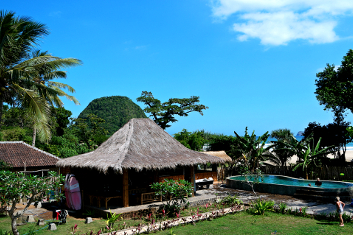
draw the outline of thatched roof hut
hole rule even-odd
[[[168,168],[175,168],[178,166],[191,166],[199,164],[214,163],[224,163],[225,161],[221,158],[188,149],[172,137],[153,121],[153,120],[146,118],[137,118],[132,119],[116,132],[106,141],[94,151],[60,160],[57,164],[58,167],[83,168],[95,169],[105,173],[112,169],[122,175],[123,170],[133,169],[138,171],[145,170],[158,170]]]
[[[218,157],[222,159],[226,162],[231,162],[233,161],[231,157],[227,155],[225,151],[207,151],[203,152],[203,153],[214,156]]]

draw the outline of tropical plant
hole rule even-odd
[[[62,107],[63,103],[60,98],[63,96],[77,104],[79,104],[78,100],[73,96],[69,95],[61,89],[68,89],[68,91],[72,93],[76,91],[70,86],[63,83],[52,81],[53,79],[66,78],[67,76],[66,72],[58,69],[75,66],[82,64],[79,60],[72,58],[64,58],[55,57],[46,52],[42,52],[38,50],[31,53],[33,58],[20,63],[20,67],[33,68],[34,71],[31,75],[31,82],[27,83],[27,88],[34,91],[52,107]],[[39,119],[35,116],[32,117],[33,123],[33,141],[32,146],[35,146],[36,134],[37,130],[40,130],[39,134],[42,141],[50,139],[51,133],[51,129],[46,127],[49,120]]]
[[[300,146],[300,147],[296,152],[297,155],[300,160],[293,169],[293,171],[297,170],[300,166],[303,170],[305,179],[308,179],[308,168],[314,166],[318,166],[321,160],[320,157],[327,155],[327,154],[331,152],[329,151],[330,147],[319,150],[321,139],[321,137],[313,150],[311,150],[310,145],[304,146]]]
[[[79,60],[70,58],[68,59],[61,59],[45,53],[36,52],[32,53],[34,47],[37,43],[39,38],[49,33],[44,24],[37,23],[26,17],[16,17],[14,12],[1,11],[0,14],[0,91],[0,125],[2,125],[2,120],[3,104],[15,105],[23,107],[33,122],[34,130],[39,129],[42,140],[50,138],[50,127],[49,127],[50,113],[49,104],[60,104],[58,97],[65,96],[70,99],[73,99],[60,89],[65,88],[71,89],[72,88],[62,83],[49,82],[49,80],[59,77],[66,77],[65,72],[57,70],[63,67],[67,67],[80,64]]]
[[[267,160],[272,157],[269,153],[270,147],[265,147],[267,140],[269,136],[268,131],[262,135],[257,137],[254,130],[250,136],[248,133],[248,128],[246,127],[244,136],[241,136],[234,132],[236,136],[236,141],[232,148],[233,156],[239,161],[245,160],[246,164],[249,168],[250,172],[255,172],[257,168],[258,168]]]
[[[238,171],[238,173],[244,176],[244,182],[250,186],[254,194],[257,195],[254,189],[254,185],[262,181],[262,173],[260,168],[264,163],[266,161],[273,157],[269,151],[270,147],[265,147],[267,140],[269,136],[268,132],[258,137],[256,136],[254,130],[250,136],[248,133],[248,128],[246,127],[244,136],[239,136],[235,131],[236,139],[235,143],[232,147],[232,155],[236,162],[235,165]]]
[[[232,206],[236,205],[243,204],[242,200],[239,199],[237,195],[232,196],[229,194],[221,200],[221,203],[223,203],[227,205]]]
[[[49,177],[42,177],[27,175],[23,173],[19,173],[7,171],[0,171],[0,203],[1,205],[5,204],[10,206],[10,210],[8,212],[11,219],[11,223],[12,231],[14,235],[19,235],[17,228],[17,219],[21,217],[31,204],[36,201],[39,201],[47,195],[51,191],[56,192],[55,197],[57,199],[64,197],[62,193],[61,194],[59,190],[62,185],[64,181],[64,177],[61,175],[59,175],[55,172],[49,172]],[[15,214],[16,204],[19,203],[21,198],[27,198],[27,204],[23,210],[17,210]]]
[[[252,214],[265,215],[263,214],[267,211],[273,211],[274,205],[274,201],[268,200],[270,201],[266,201],[262,199],[258,199],[256,200],[251,205],[251,206],[249,210]]]
[[[343,117],[336,116],[333,123],[330,123],[326,125],[322,125],[319,123],[313,122],[309,123],[304,132],[304,137],[311,135],[316,138],[312,138],[312,142],[311,146],[315,146],[321,136],[321,139],[320,148],[330,147],[330,149],[341,164],[345,164],[346,160],[345,159],[346,148],[346,144],[352,141],[352,137],[348,135],[347,128],[350,123],[344,121]]]
[[[167,204],[162,206],[168,215],[175,216],[175,213],[179,213],[182,207],[182,205],[187,203],[187,198],[192,195],[193,188],[190,182],[189,182],[185,180],[178,180],[176,181],[172,179],[165,179],[164,182],[156,182],[151,185],[151,189],[155,192],[156,196],[161,196],[165,199]]]
[[[280,129],[272,131],[270,136],[273,138],[276,138],[276,141],[272,141],[272,145],[270,146],[274,154],[273,155],[269,160],[277,165],[284,166],[286,166],[287,163],[293,155],[294,155],[292,151],[290,151],[287,149],[285,149],[285,143],[290,143],[291,139],[295,138],[289,129]]]
[[[288,207],[286,203],[282,202],[280,202],[279,207],[279,209],[280,213],[285,214],[287,207]]]
[[[41,116],[42,116],[46,109],[40,101],[38,94],[25,88],[26,83],[30,80],[27,75],[32,71],[18,65],[28,56],[28,55],[32,49],[33,45],[37,44],[38,39],[49,33],[45,26],[45,25],[35,22],[28,18],[24,17],[20,18],[16,17],[14,12],[0,11],[0,42],[0,85],[1,89],[0,94],[0,124],[1,122],[2,107],[4,102],[11,105],[17,102],[26,103],[32,112]]]
[[[110,215],[107,215],[106,224],[111,228],[113,227],[115,222],[121,218],[121,214],[112,213],[110,209],[109,208]]]
[[[169,123],[173,123],[178,120],[174,117],[175,115],[182,116],[188,116],[189,113],[194,111],[198,112],[203,116],[203,110],[209,109],[208,107],[199,103],[199,96],[192,96],[189,98],[171,98],[166,102],[163,103],[159,100],[153,97],[152,92],[143,91],[140,97],[137,98],[137,101],[142,102],[147,106],[144,110],[145,113],[149,113],[153,119],[161,128],[165,129],[171,126]]]

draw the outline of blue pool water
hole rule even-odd
[[[349,183],[345,183],[328,181],[322,181],[322,186],[318,187],[319,186],[315,186],[315,180],[307,180],[291,178],[284,177],[280,176],[270,175],[267,175],[263,176],[263,183],[273,184],[277,184],[286,185],[310,187],[308,184],[311,184],[311,187],[324,188],[346,188],[353,187],[353,184]],[[237,180],[244,180],[244,176],[235,176],[230,178],[230,179]]]

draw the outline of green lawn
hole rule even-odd
[[[253,235],[258,234],[323,234],[353,234],[353,222],[348,223],[343,227],[339,227],[337,222],[320,221],[313,219],[300,217],[289,215],[285,215],[268,212],[264,216],[256,215],[251,215],[246,212],[241,212],[232,215],[228,215],[211,221],[205,221],[197,223],[194,225],[188,225],[175,227],[172,229],[172,233],[170,229],[158,233],[156,234],[173,234],[178,235],[187,234],[193,235],[198,234],[208,235],[221,234],[223,235],[228,234],[249,234]]]
[[[87,233],[91,231],[98,232],[99,229],[105,226],[105,220],[94,220],[94,222],[86,225],[84,220],[77,220],[72,218],[68,218],[67,223],[62,225],[57,226],[58,230],[53,231],[49,231],[47,226],[43,229],[36,232],[35,234],[52,234],[59,235],[64,234],[62,235],[70,234],[72,230],[71,230],[74,225],[77,224],[78,230],[77,234],[83,234]],[[32,230],[35,231],[44,227],[46,226],[38,226],[34,223],[29,223],[27,224],[22,226],[18,226],[17,229],[19,230],[20,234],[25,234]],[[11,221],[9,217],[0,217],[0,230],[7,231],[11,231]]]
[[[246,212],[240,212],[209,221],[198,222],[193,225],[180,226],[156,233],[157,234],[173,234],[177,235],[188,234],[207,234],[211,235],[216,234],[255,234],[327,234],[353,234],[353,222],[346,223],[344,227],[339,227],[338,222],[321,221],[309,218],[305,218],[291,215],[284,215],[270,212],[266,212],[265,216],[256,215],[252,215]],[[89,232],[92,230],[96,232],[105,225],[105,219],[95,220],[90,224],[84,224],[84,220],[79,220],[72,218],[68,218],[68,223],[64,225],[59,225],[57,231],[48,231],[47,228],[34,233],[37,234],[71,234],[71,229],[76,223],[78,226],[78,230],[76,234],[84,234]],[[30,224],[18,227],[20,234],[24,234],[31,230],[38,230],[40,227],[34,224]],[[8,217],[0,217],[0,230],[10,231],[10,221]],[[142,222],[142,221],[127,220],[125,221],[119,221],[119,223],[125,222],[130,225]]]

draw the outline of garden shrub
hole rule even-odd
[[[274,201],[267,201],[260,199],[258,199],[254,201],[249,209],[249,212],[253,214],[264,215],[265,211],[273,211],[274,209]]]
[[[242,204],[244,203],[239,199],[238,199],[237,195],[232,196],[229,194],[224,198],[222,199],[220,203],[225,205],[232,206]]]
[[[168,216],[175,217],[176,213],[180,213],[182,206],[188,202],[187,198],[192,195],[193,188],[191,185],[191,183],[185,180],[177,180],[179,181],[165,179],[164,182],[157,182],[152,184],[150,189],[154,190],[157,196],[161,196],[165,199],[167,204],[162,205],[163,214],[167,214]]]

